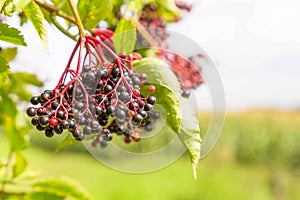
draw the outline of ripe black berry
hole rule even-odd
[[[30,117],[34,117],[37,113],[36,109],[33,107],[29,107],[26,111],[27,115]]]
[[[48,137],[52,137],[54,134],[54,132],[52,128],[46,128],[45,131],[45,135]]]
[[[32,117],[31,123],[32,125],[37,126],[39,122],[39,117],[34,117],[33,119]]]
[[[34,105],[38,105],[39,104],[39,100],[38,96],[33,96],[30,101],[32,105],[33,104]]]
[[[39,124],[44,127],[48,125],[49,125],[49,118],[46,116],[41,116],[39,120]]]
[[[115,115],[117,119],[121,120],[125,118],[126,114],[124,110],[118,110]]]
[[[142,115],[138,114],[137,114],[135,115],[134,115],[132,119],[133,123],[137,125],[141,123],[143,119]]]
[[[153,105],[156,103],[156,98],[153,96],[149,96],[147,99],[147,103]]]
[[[70,122],[67,120],[62,120],[60,124],[63,129],[68,129],[70,126]]]
[[[55,127],[54,128],[55,133],[60,134],[63,132],[63,128],[59,125]]]
[[[91,134],[92,130],[90,126],[85,126],[83,130],[83,134],[87,135]]]
[[[144,107],[145,112],[146,111],[150,111],[153,110],[153,106],[150,104],[146,104]]]

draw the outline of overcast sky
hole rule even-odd
[[[252,108],[272,108],[287,109],[300,108],[300,11],[300,0],[194,0],[195,4],[194,8],[179,24],[171,26],[172,29],[191,38],[204,48],[210,57],[216,64],[224,85],[226,97],[226,105],[228,110],[242,110]],[[20,47],[18,59],[13,64],[13,69],[24,70],[37,73],[46,83],[47,87],[53,87],[64,67],[75,43],[52,27],[48,26],[48,53],[44,50],[37,35],[29,23],[23,31],[28,45],[27,49]],[[203,106],[209,105],[209,99],[203,86],[202,92]]]

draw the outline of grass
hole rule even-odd
[[[198,179],[194,180],[188,156],[183,156],[171,165],[165,168],[151,173],[141,174],[130,174],[117,171],[107,167],[100,163],[86,152],[64,151],[57,154],[37,146],[32,146],[25,151],[26,158],[28,158],[29,164],[47,176],[68,176],[78,180],[90,193],[93,199],[135,199],[150,200],[154,199],[175,200],[206,200],[243,199],[252,200],[300,199],[300,180],[298,160],[300,152],[298,146],[300,132],[300,114],[296,112],[260,111],[253,111],[242,113],[228,114],[223,133],[216,147],[208,157],[200,161],[198,169]],[[208,118],[204,116],[201,122],[204,131],[207,124]],[[5,145],[1,137],[0,144],[2,149]]]

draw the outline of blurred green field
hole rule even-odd
[[[72,177],[80,181],[86,188],[94,199],[130,199],[155,200],[160,199],[169,200],[222,200],[226,199],[235,200],[245,199],[262,200],[300,199],[300,112],[258,111],[251,111],[247,112],[227,114],[223,133],[216,147],[208,157],[200,161],[198,168],[198,179],[194,181],[189,159],[186,154],[170,166],[155,172],[144,174],[131,174],[119,172],[109,168],[100,163],[80,147],[72,147],[54,155],[52,145],[47,138],[33,138],[33,145],[25,153],[30,165],[46,175],[60,175]],[[209,114],[204,114],[200,116],[202,132],[205,132],[209,121]],[[2,134],[0,141],[1,148],[6,144]]]

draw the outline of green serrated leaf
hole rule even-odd
[[[28,4],[27,4],[23,10],[28,19],[30,20],[37,32],[44,45],[46,46],[47,40],[47,35],[44,20],[44,16],[42,11],[38,5],[33,1],[32,1]]]
[[[89,30],[96,27],[102,19],[103,19],[111,12],[113,7],[112,5],[112,1],[110,0],[100,0],[102,1],[96,0],[79,0],[77,5],[79,13],[80,16],[82,21],[85,28]]]
[[[190,157],[194,174],[194,178],[196,179],[197,178],[196,169],[198,162],[200,158],[201,144],[202,142],[200,134],[200,130],[199,121],[196,115],[195,110],[190,106],[192,106],[188,100],[189,99],[182,99],[181,103],[183,110],[183,116],[181,126],[178,135],[186,147]]]
[[[134,49],[137,38],[136,32],[136,28],[133,22],[130,20],[121,19],[119,23],[116,28],[115,33],[112,39],[114,44],[115,51],[118,53],[123,52],[129,53],[133,51]]]
[[[157,104],[160,104],[165,110],[167,114],[167,118],[166,120],[168,125],[177,133],[179,130],[182,116],[181,109],[180,101],[181,93],[180,85],[175,75],[165,62],[155,58],[145,58],[142,60],[134,63],[135,71],[138,73],[143,73],[147,74],[147,82],[150,85],[145,85],[142,89],[142,93],[146,94],[148,90],[148,86],[153,84],[156,88],[156,90],[153,94],[157,100]]]
[[[27,162],[25,158],[19,153],[17,151],[14,156],[15,162],[13,166],[13,178],[17,177],[18,176],[23,173],[27,166]]]
[[[8,48],[0,50],[0,59],[1,57],[6,58],[4,59],[8,62],[12,61],[16,56],[17,54],[17,48]],[[4,63],[0,63],[0,73],[1,71],[1,65]]]
[[[69,4],[68,0],[51,0],[58,9],[71,16],[73,16],[71,9],[69,5]]]
[[[75,140],[73,136],[71,134],[67,134],[65,138],[59,143],[55,150],[55,153],[57,153],[65,147],[69,145],[75,144],[80,142],[76,140]]]
[[[41,180],[33,184],[33,190],[35,191],[48,193],[53,194],[67,198],[69,198],[79,200],[89,200],[91,199],[85,189],[82,188],[84,187],[74,180],[64,177],[53,177],[43,180]]]
[[[0,23],[0,40],[14,44],[19,45],[26,46],[26,44],[24,40],[24,37],[21,35],[19,30],[15,28],[9,27],[9,25],[4,23]]]
[[[19,82],[23,84],[29,84],[40,87],[43,86],[43,82],[41,82],[41,81],[37,79],[36,75],[25,72],[16,72],[12,74],[11,74],[10,78],[16,81],[17,82]]]
[[[2,13],[7,16],[12,16],[13,13],[17,10],[16,6],[13,1],[14,0],[2,0],[0,4],[1,8],[1,13]]]
[[[0,73],[2,73],[8,70],[9,68],[9,66],[7,60],[1,56],[1,52],[0,55]]]

